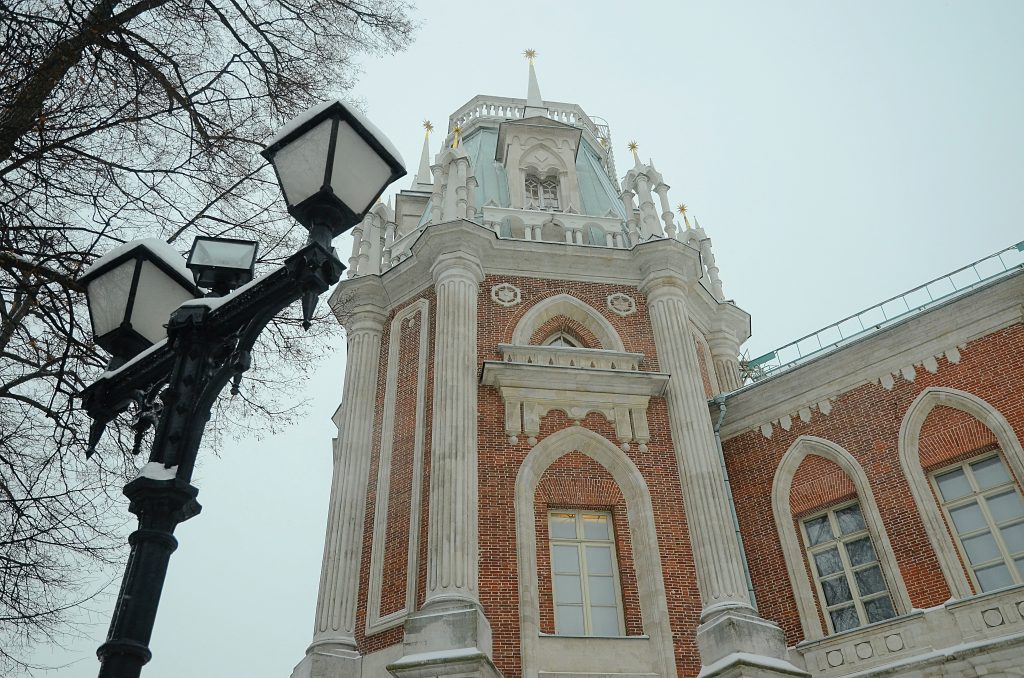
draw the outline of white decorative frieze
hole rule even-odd
[[[519,304],[522,300],[521,290],[513,285],[506,283],[501,283],[491,287],[491,298],[494,302],[503,307],[511,307]]]
[[[637,313],[637,306],[635,300],[630,296],[624,293],[617,292],[607,296],[607,308],[612,312],[622,317],[624,317]]]
[[[958,364],[961,359],[961,353],[967,346],[962,344],[948,349],[933,356],[928,357],[921,361],[900,368],[877,378],[876,383],[886,390],[892,390],[895,386],[897,377],[901,377],[908,382],[913,382],[917,375],[916,367],[922,367],[928,372],[934,374],[938,372],[939,366],[937,359],[943,357],[951,364]]]
[[[759,431],[765,439],[771,439],[775,425],[786,431],[791,430],[795,418],[799,418],[804,424],[810,424],[813,418],[813,412],[816,408],[820,414],[827,417],[832,411],[832,405],[830,399],[826,398],[827,399],[798,408],[795,412],[784,415],[773,421],[763,423],[754,429]]]
[[[667,374],[637,371],[637,366],[643,355],[588,349],[501,345],[503,361],[484,361],[482,384],[498,387],[505,404],[505,431],[509,444],[518,444],[520,436],[525,436],[531,446],[537,444],[542,419],[553,411],[560,411],[577,424],[594,411],[614,425],[620,448],[627,452],[635,442],[641,452],[646,452],[650,436],[647,412],[650,397],[662,395],[669,378]]]

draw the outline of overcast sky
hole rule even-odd
[[[656,2],[652,3],[519,1],[513,3],[421,1],[415,14],[423,25],[406,53],[367,63],[355,94],[365,101],[367,114],[400,147],[414,174],[426,117],[442,132],[448,115],[476,94],[526,97],[527,67],[521,50],[534,47],[542,96],[549,100],[576,103],[609,122],[620,175],[628,168],[626,144],[633,139],[664,175],[673,203],[686,202],[712,238],[726,293],[753,316],[754,337],[746,344],[752,357],[1023,239],[1024,185],[1024,2]],[[286,678],[311,640],[330,480],[332,427],[329,420],[340,400],[344,366],[343,346],[337,347],[309,383],[310,413],[306,422],[270,439],[244,441],[204,457],[194,479],[204,511],[178,529],[179,549],[173,557],[151,646],[155,657],[143,673],[149,678]],[[37,662],[76,662],[46,675],[58,678],[96,675],[94,653],[104,636],[113,600],[99,600],[90,637],[68,640],[67,650],[39,651]],[[336,242],[347,261],[349,242]]]

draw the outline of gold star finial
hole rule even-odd
[[[637,151],[638,147],[638,143],[634,140],[635,141],[630,141],[628,145],[628,150],[635,153]]]
[[[536,58],[537,54],[536,49],[528,48],[523,51],[522,55],[532,64]]]
[[[687,206],[683,203],[679,203],[677,206],[677,210],[680,214],[685,216],[687,212]]]
[[[456,125],[453,130],[453,134],[454,136],[451,148],[458,148],[460,143],[461,134],[462,130],[460,125]]]
[[[428,136],[433,130],[433,126],[430,120],[425,119],[422,124]]]

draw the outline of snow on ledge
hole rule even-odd
[[[771,657],[743,652],[734,652],[710,665],[702,666],[697,678],[714,675],[734,664],[742,663],[769,668],[799,676],[806,675],[806,671],[801,670],[789,662]]]
[[[128,251],[140,246],[146,249],[163,262],[167,264],[180,275],[191,282],[193,276],[185,264],[185,259],[176,249],[166,242],[157,238],[145,238],[127,242],[112,249],[92,262],[89,267],[85,269],[79,277],[82,277],[99,268]]]
[[[165,467],[162,462],[149,462],[141,468],[137,477],[142,478],[147,478],[157,480],[170,480],[176,477],[178,466],[174,466],[169,468]]]

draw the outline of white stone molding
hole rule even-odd
[[[831,441],[813,436],[802,435],[792,444],[781,460],[774,477],[772,491],[773,514],[789,577],[795,598],[805,639],[812,640],[825,636],[820,623],[812,582],[808,577],[803,550],[794,525],[794,518],[790,506],[792,483],[798,468],[807,456],[815,455],[836,463],[853,482],[864,518],[898,614],[907,614],[913,609],[868,479],[862,467],[848,451]]]
[[[522,300],[521,290],[517,287],[509,283],[500,283],[491,287],[491,299],[497,304],[504,307],[511,307],[519,304]]]
[[[920,462],[919,449],[921,429],[929,413],[937,406],[946,406],[962,411],[978,420],[993,432],[1009,468],[1019,483],[1024,482],[1024,450],[1008,421],[996,408],[977,396],[967,392],[950,388],[930,387],[921,392],[908,409],[903,419],[899,434],[899,459],[912,495],[937,559],[953,598],[961,599],[972,595],[972,589],[931,488]]]
[[[707,338],[707,345],[720,391],[728,393],[738,389],[743,385],[739,367],[740,341],[733,332],[717,331],[709,334]]]
[[[685,294],[686,282],[670,273],[650,278],[643,290],[647,297],[661,369],[671,375],[666,392],[672,437],[689,524],[690,535],[702,604],[702,622],[708,621],[719,612],[736,609],[752,616],[756,615],[750,604],[739,545],[731,523],[731,510],[700,374],[695,346],[690,339],[690,327]]]
[[[537,444],[542,419],[553,410],[561,411],[578,424],[589,412],[598,412],[614,425],[622,449],[627,452],[631,443],[638,443],[640,452],[646,452],[650,436],[647,412],[650,396],[664,393],[668,376],[660,373],[602,369],[583,366],[568,367],[555,364],[485,361],[481,383],[498,388],[505,405],[505,433],[510,444],[518,444],[518,435],[526,435],[530,446]],[[543,347],[545,354],[553,353],[556,347]],[[509,358],[517,348],[502,345],[502,349],[510,349]],[[574,349],[566,353],[577,353],[580,349]]]
[[[607,296],[607,308],[612,312],[622,317],[626,317],[637,313],[637,305],[634,299],[630,296],[621,292],[617,292]]]
[[[544,654],[541,645],[550,641],[557,643],[560,639],[540,636],[539,581],[537,566],[537,540],[535,522],[535,493],[543,474],[550,465],[567,453],[578,451],[602,465],[612,476],[624,497],[635,566],[643,631],[649,638],[649,659],[652,665],[648,670],[666,678],[676,676],[672,637],[650,493],[642,474],[632,461],[613,444],[596,433],[579,426],[573,426],[553,434],[532,449],[520,467],[517,475],[515,495],[516,529],[518,547],[519,609],[523,675],[527,678],[537,678],[539,673],[552,667],[540,666],[538,658]],[[599,664],[600,649],[609,639],[586,639],[593,648],[589,653],[572,653],[572,671],[604,673],[608,670],[607,664]]]
[[[717,372],[716,361],[704,333],[695,324],[691,324],[691,328],[693,341],[701,346],[704,366],[707,371],[710,388],[712,394],[718,394],[723,392]],[[737,374],[738,372],[738,357],[737,359]]]
[[[813,412],[816,408],[820,414],[827,417],[832,411],[832,404],[829,398],[827,398],[818,402],[807,404],[790,413],[784,415],[773,421],[763,423],[757,426],[754,430],[758,430],[767,440],[772,437],[774,425],[787,431],[791,429],[794,422],[794,417],[797,417],[805,424],[811,423],[814,417]]]
[[[538,328],[551,318],[565,316],[580,323],[594,334],[600,344],[599,348],[622,352],[626,351],[621,338],[607,319],[588,304],[568,294],[558,294],[538,301],[520,320],[513,333],[512,344],[529,345],[531,337]]]
[[[335,446],[331,496],[312,647],[329,646],[352,651],[356,649],[355,628],[364,522],[375,412],[378,369],[384,315],[381,309],[371,310],[365,307],[347,318],[347,359],[343,400],[335,419],[339,432],[339,437]]]
[[[429,342],[429,302],[424,298],[410,304],[396,315],[391,322],[383,411],[388,415],[383,417],[377,479],[373,534],[367,599],[366,636],[400,625],[415,608],[418,576],[419,540],[425,429],[425,408]],[[384,583],[383,576],[392,468],[392,458],[395,435],[394,413],[396,409],[402,326],[406,322],[418,323],[416,411],[414,429],[411,495],[410,500],[408,557],[405,587],[405,607],[385,615],[381,615],[381,601]],[[397,582],[388,582],[393,587]]]
[[[479,285],[484,276],[478,260],[468,252],[453,252],[438,256],[431,270],[436,290],[436,312],[430,487],[426,590],[424,607],[462,602],[478,606],[478,583],[477,382],[477,305]]]
[[[638,371],[645,358],[644,354],[600,349],[592,349],[562,346],[498,344],[498,348],[504,362],[514,363],[624,371]]]

